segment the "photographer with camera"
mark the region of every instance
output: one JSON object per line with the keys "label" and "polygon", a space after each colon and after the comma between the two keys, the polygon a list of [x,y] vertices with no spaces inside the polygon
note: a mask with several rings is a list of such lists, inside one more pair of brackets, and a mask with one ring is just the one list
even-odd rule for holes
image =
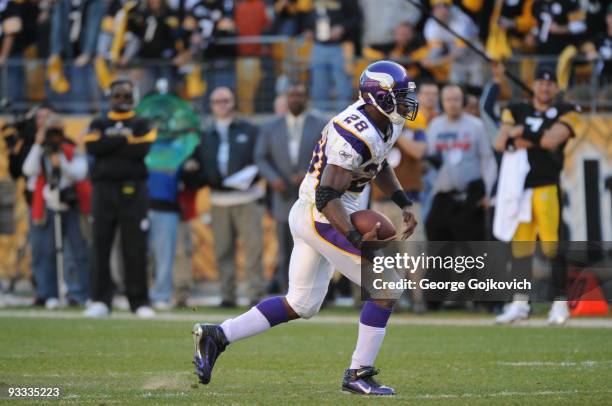
{"label": "photographer with camera", "polygon": [[[5,125],[2,129],[2,134],[5,140],[9,154],[9,171],[12,179],[16,180],[23,176],[22,169],[23,164],[34,142],[37,131],[43,127],[49,118],[54,112],[51,106],[46,104],[42,104],[33,108],[23,115],[17,115],[12,122]],[[10,105],[4,106],[5,102],[2,107],[7,109],[11,113],[15,113]],[[26,190],[26,200],[30,205],[30,197]]]}
{"label": "photographer with camera", "polygon": [[[65,137],[63,124],[58,116],[52,115],[37,130],[33,144],[23,163],[22,172],[27,178],[26,188],[30,196],[30,213],[31,219],[30,238],[32,250],[32,269],[36,287],[37,298],[46,300],[45,306],[52,309],[59,305],[58,273],[63,275],[68,289],[67,296],[69,305],[84,304],[89,296],[89,278],[88,247],[80,227],[80,212],[89,212],[90,185],[86,180],[88,163],[82,145],[76,145]],[[63,273],[63,244],[65,240],[75,266],[67,268],[69,272]]]}

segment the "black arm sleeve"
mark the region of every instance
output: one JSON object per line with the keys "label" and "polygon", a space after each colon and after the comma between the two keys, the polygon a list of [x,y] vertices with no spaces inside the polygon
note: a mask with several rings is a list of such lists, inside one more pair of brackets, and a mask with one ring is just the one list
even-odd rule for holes
{"label": "black arm sleeve", "polygon": [[491,82],[485,86],[481,98],[480,102],[482,111],[490,120],[498,125],[500,121],[500,117],[496,115],[495,110],[495,105],[497,101],[500,91],[500,86],[496,83]]}
{"label": "black arm sleeve", "polygon": [[135,120],[134,120],[132,129],[133,137],[130,138],[125,146],[121,150],[121,155],[130,158],[137,160],[143,159],[148,153],[153,142],[154,142],[156,130],[151,125],[148,119],[140,118]]}
{"label": "black arm sleeve", "polygon": [[85,136],[86,146],[87,153],[99,157],[108,155],[114,152],[126,144],[127,142],[126,138],[121,136],[111,137],[104,137],[104,125],[100,119],[94,119],[90,125],[89,130],[89,134]]}

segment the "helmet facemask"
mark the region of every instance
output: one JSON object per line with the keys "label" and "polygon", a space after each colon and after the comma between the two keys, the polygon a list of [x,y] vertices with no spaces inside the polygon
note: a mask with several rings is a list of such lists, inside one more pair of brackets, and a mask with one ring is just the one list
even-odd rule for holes
{"label": "helmet facemask", "polygon": [[[387,93],[382,96],[379,92],[378,102],[376,99],[371,93],[367,93],[367,96],[372,104],[394,124],[397,125],[401,124],[406,120],[414,121],[418,111],[418,103],[412,96],[416,88],[415,82],[410,82],[408,89],[393,90],[387,91]],[[386,109],[381,106],[388,106]]]}

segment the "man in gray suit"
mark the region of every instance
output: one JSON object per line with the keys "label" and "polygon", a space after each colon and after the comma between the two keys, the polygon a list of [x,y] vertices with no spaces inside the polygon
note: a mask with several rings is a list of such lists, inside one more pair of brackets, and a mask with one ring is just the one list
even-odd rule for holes
{"label": "man in gray suit", "polygon": [[272,284],[277,286],[281,292],[287,292],[289,260],[293,242],[288,222],[288,215],[293,203],[297,200],[299,187],[305,175],[309,165],[314,147],[320,138],[322,130],[327,123],[323,119],[306,111],[308,99],[306,89],[303,84],[294,84],[287,90],[287,102],[289,111],[284,115],[261,127],[255,150],[255,162],[259,169],[261,174],[267,181],[272,191],[272,215],[276,222],[279,250],[277,270]]}

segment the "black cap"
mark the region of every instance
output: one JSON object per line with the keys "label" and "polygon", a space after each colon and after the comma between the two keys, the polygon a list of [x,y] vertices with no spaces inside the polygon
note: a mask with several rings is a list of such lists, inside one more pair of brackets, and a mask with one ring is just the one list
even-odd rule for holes
{"label": "black cap", "polygon": [[555,69],[548,66],[541,66],[537,68],[535,75],[535,80],[547,80],[551,81],[556,82],[557,80]]}

